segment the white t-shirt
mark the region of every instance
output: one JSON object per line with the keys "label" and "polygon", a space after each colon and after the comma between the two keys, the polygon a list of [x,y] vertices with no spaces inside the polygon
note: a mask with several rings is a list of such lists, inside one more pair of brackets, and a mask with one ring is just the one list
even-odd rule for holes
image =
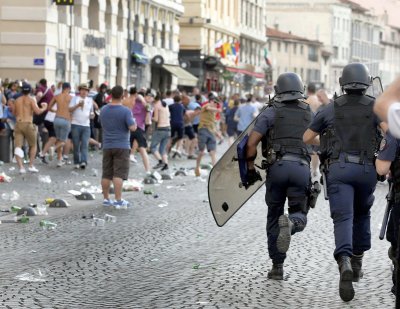
{"label": "white t-shirt", "polygon": [[76,104],[77,106],[81,100],[84,100],[84,106],[82,107],[78,107],[72,114],[72,119],[71,124],[73,124],[83,126],[90,126],[90,115],[93,111],[93,102],[92,98],[87,97],[83,99],[79,96],[77,96],[72,98],[69,106],[73,108]]}
{"label": "white t-shirt", "polygon": [[[54,122],[55,116],[56,118],[56,113],[49,110],[46,115],[44,120],[46,121],[53,122]],[[54,104],[52,108],[53,110],[57,110],[57,104]]]}
{"label": "white t-shirt", "polygon": [[162,100],[168,105],[166,106],[168,106],[172,105],[174,102],[173,98],[166,98]]}
{"label": "white t-shirt", "polygon": [[400,103],[398,102],[391,104],[388,111],[388,124],[390,133],[396,138],[400,138]]}

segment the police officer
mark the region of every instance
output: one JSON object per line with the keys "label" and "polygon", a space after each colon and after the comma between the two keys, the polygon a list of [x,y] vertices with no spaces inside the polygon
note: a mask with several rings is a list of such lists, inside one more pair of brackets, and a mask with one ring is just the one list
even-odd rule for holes
{"label": "police officer", "polygon": [[381,176],[386,176],[390,172],[391,177],[388,182],[393,182],[392,195],[392,208],[388,222],[386,234],[386,239],[390,242],[391,246],[389,249],[389,257],[392,261],[394,266],[394,270],[392,277],[393,284],[392,291],[395,295],[396,287],[396,271],[398,271],[396,258],[398,249],[398,239],[400,216],[400,141],[396,139],[387,131],[385,138],[381,141],[380,150],[375,164],[377,173]]}
{"label": "police officer", "polygon": [[[268,247],[269,255],[273,263],[272,269],[268,274],[268,279],[283,280],[283,265],[290,243],[291,237],[294,233],[303,231],[307,223],[307,214],[308,210],[307,201],[310,184],[310,157],[309,152],[302,139],[303,134],[311,122],[312,113],[309,106],[304,100],[304,86],[299,76],[294,73],[284,73],[279,76],[275,89],[276,94],[271,105],[264,110],[257,120],[247,142],[247,153],[248,177],[249,183],[254,183],[260,176],[254,165],[254,161],[257,155],[257,146],[262,140],[263,155],[266,159],[268,169],[266,183],[266,194],[265,199],[268,206],[267,227]],[[289,216],[284,215],[284,206],[288,197]]]}
{"label": "police officer", "polygon": [[349,301],[353,299],[354,293],[352,282],[357,282],[363,276],[362,267],[363,253],[371,248],[370,218],[370,209],[374,201],[374,193],[377,177],[373,161],[375,152],[378,148],[377,127],[379,123],[373,112],[374,97],[365,96],[365,91],[369,87],[371,79],[367,67],[360,63],[352,63],[344,67],[339,83],[345,94],[335,99],[333,104],[328,105],[316,115],[310,127],[305,133],[303,139],[306,144],[318,144],[316,137],[320,134],[321,144],[321,161],[329,172],[325,173],[329,198],[331,215],[334,224],[335,248],[334,256],[338,263],[340,272],[339,293],[342,300]]}

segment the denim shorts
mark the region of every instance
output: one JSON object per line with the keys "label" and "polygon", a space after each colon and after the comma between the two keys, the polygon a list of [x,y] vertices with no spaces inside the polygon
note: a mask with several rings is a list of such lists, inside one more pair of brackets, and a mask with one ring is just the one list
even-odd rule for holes
{"label": "denim shorts", "polygon": [[54,127],[55,134],[57,139],[61,141],[66,141],[71,128],[71,123],[67,120],[64,118],[56,116],[53,123]]}
{"label": "denim shorts", "polygon": [[216,139],[213,133],[207,129],[205,128],[200,128],[198,131],[198,143],[199,149],[200,151],[204,151],[206,147],[208,152],[217,150],[216,149]]}
{"label": "denim shorts", "polygon": [[157,151],[157,146],[159,146],[159,151],[160,155],[162,155],[166,153],[166,147],[168,143],[170,136],[170,129],[156,129],[153,134],[152,137],[151,145],[150,150],[151,148],[151,153],[153,153]]}

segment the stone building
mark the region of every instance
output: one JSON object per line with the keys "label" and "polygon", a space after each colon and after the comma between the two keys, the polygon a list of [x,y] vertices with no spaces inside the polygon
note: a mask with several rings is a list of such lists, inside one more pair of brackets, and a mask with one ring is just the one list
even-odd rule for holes
{"label": "stone building", "polygon": [[322,43],[315,40],[311,40],[272,28],[267,28],[269,58],[271,59],[273,70],[272,79],[274,82],[281,73],[292,72],[299,74],[305,84],[321,82],[321,69],[322,47]]}

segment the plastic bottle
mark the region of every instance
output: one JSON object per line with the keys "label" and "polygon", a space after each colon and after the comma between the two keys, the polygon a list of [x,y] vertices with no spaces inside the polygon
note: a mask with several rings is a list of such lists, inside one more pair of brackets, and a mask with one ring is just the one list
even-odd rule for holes
{"label": "plastic bottle", "polygon": [[108,222],[115,223],[117,221],[116,217],[108,214],[105,214],[104,219],[107,223]]}
{"label": "plastic bottle", "polygon": [[29,223],[29,217],[25,215],[22,215],[20,218],[19,217],[17,222],[22,223]]}
{"label": "plastic bottle", "polygon": [[16,213],[21,210],[21,207],[15,206],[11,206],[11,212],[15,212]]}
{"label": "plastic bottle", "polygon": [[105,224],[105,219],[97,218],[93,218],[92,226],[104,226]]}
{"label": "plastic bottle", "polygon": [[48,214],[47,210],[46,205],[40,204],[42,205],[37,205],[37,215],[48,215]]}
{"label": "plastic bottle", "polygon": [[43,229],[44,230],[54,230],[57,226],[58,225],[54,223],[47,220],[41,220],[39,224],[40,224],[40,225]]}

